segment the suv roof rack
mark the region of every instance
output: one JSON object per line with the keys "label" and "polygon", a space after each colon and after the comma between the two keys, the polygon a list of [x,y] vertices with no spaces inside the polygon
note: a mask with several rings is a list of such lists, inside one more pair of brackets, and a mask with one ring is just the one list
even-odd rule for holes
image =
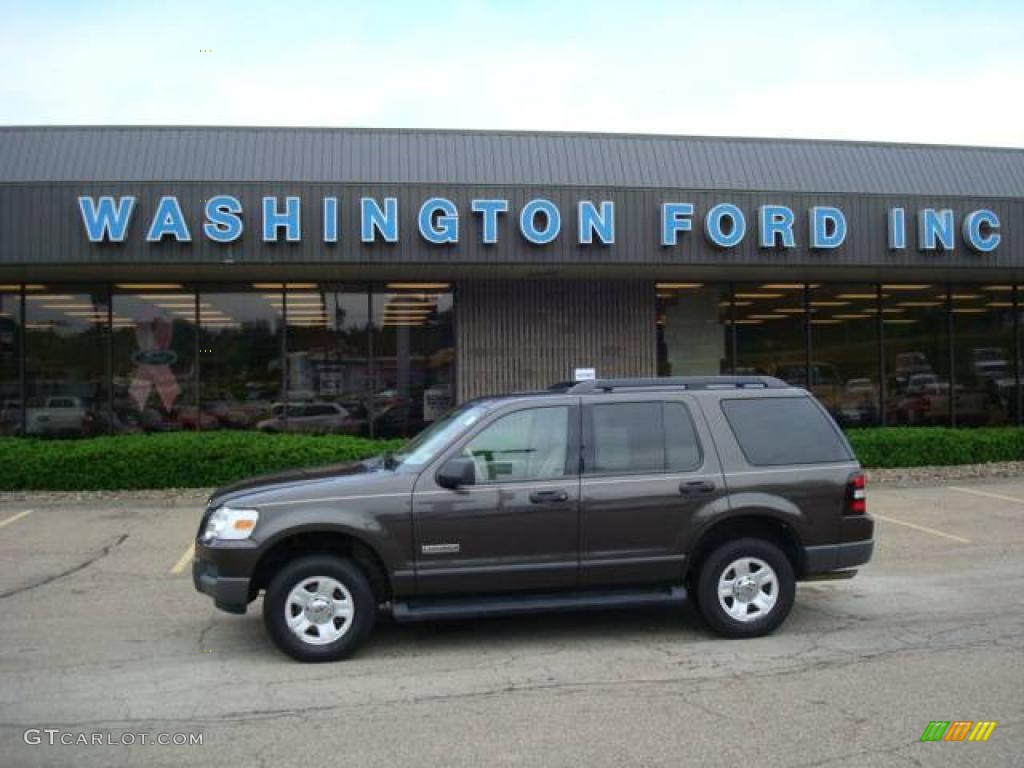
{"label": "suv roof rack", "polygon": [[685,376],[681,377],[598,379],[574,383],[564,390],[567,394],[581,394],[628,389],[675,389],[698,390],[733,389],[772,389],[789,388],[789,384],[777,378],[768,376]]}

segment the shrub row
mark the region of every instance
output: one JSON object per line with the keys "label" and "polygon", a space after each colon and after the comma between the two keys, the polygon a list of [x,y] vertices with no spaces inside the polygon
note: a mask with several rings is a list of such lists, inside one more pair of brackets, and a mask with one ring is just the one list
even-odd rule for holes
{"label": "shrub row", "polygon": [[364,458],[398,447],[402,441],[377,441],[348,436],[269,435],[245,432],[219,432],[206,434],[184,433],[103,437],[78,440],[55,440],[0,438],[0,490],[115,490],[177,488],[219,486],[253,475],[293,468],[321,465]]}
{"label": "shrub row", "polygon": [[850,430],[847,434],[856,455],[864,466],[875,468],[901,468],[921,466],[940,466],[1024,460],[1024,428],[1004,427],[969,428],[959,429],[935,427],[892,427],[884,428]]}
{"label": "shrub row", "polygon": [[[347,436],[270,435],[244,432],[218,432],[202,434],[184,433],[106,437],[77,440],[52,440],[0,438],[0,490],[127,490],[218,486],[261,473],[361,459],[397,448],[401,441],[376,441]],[[847,433],[856,455],[866,467],[889,468],[1024,460],[1024,429],[1010,427],[967,429],[929,428],[852,429]]]}

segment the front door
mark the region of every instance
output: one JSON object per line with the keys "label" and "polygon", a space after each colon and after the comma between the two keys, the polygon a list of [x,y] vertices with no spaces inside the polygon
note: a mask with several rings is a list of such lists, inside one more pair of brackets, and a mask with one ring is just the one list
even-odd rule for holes
{"label": "front door", "polygon": [[581,540],[580,581],[583,586],[608,586],[642,583],[680,583],[693,516],[715,505],[725,504],[725,488],[717,457],[698,405],[687,395],[638,395],[635,401],[593,399],[583,408],[584,470],[581,482]]}
{"label": "front door", "polygon": [[[579,415],[576,399],[553,396],[542,405],[534,403],[503,410],[482,423],[421,476],[414,492],[414,529],[417,566],[417,591],[421,594],[451,594],[571,588],[576,586],[578,565]],[[451,490],[436,484],[436,471],[455,455],[473,458],[476,471],[476,484]]]}

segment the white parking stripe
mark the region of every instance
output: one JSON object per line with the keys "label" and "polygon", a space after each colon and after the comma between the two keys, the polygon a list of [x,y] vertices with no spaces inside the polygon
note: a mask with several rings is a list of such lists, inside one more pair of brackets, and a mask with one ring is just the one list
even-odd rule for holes
{"label": "white parking stripe", "polygon": [[12,516],[0,522],[0,528],[1,528],[27,516],[32,513],[32,510],[26,510]]}
{"label": "white parking stripe", "polygon": [[934,529],[903,521],[883,516],[875,512],[871,512],[872,517],[891,523],[904,526],[919,531],[965,544],[972,544],[970,540]]}
{"label": "white parking stripe", "polygon": [[1024,504],[1024,499],[995,493],[968,488],[953,486],[947,486],[948,489],[963,493],[1006,501],[1019,504]]}
{"label": "white parking stripe", "polygon": [[181,573],[194,557],[194,542],[188,545],[188,547],[183,554],[171,569],[169,573],[172,575],[177,575]]}

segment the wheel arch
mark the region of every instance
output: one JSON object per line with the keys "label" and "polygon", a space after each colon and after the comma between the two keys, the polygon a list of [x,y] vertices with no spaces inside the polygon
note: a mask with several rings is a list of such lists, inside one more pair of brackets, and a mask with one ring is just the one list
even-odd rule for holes
{"label": "wheel arch", "polygon": [[347,529],[334,527],[309,527],[283,535],[275,541],[258,560],[251,579],[250,598],[254,598],[260,590],[266,588],[276,572],[286,563],[299,557],[316,554],[340,555],[351,559],[363,570],[378,602],[385,602],[391,599],[393,588],[383,559],[373,547]]}
{"label": "wheel arch", "polygon": [[766,540],[778,545],[793,567],[794,574],[799,578],[804,568],[804,555],[799,533],[785,520],[765,510],[747,509],[712,523],[698,534],[687,556],[685,578],[691,584],[699,574],[701,566],[709,554],[726,542],[742,538],[757,538]]}

